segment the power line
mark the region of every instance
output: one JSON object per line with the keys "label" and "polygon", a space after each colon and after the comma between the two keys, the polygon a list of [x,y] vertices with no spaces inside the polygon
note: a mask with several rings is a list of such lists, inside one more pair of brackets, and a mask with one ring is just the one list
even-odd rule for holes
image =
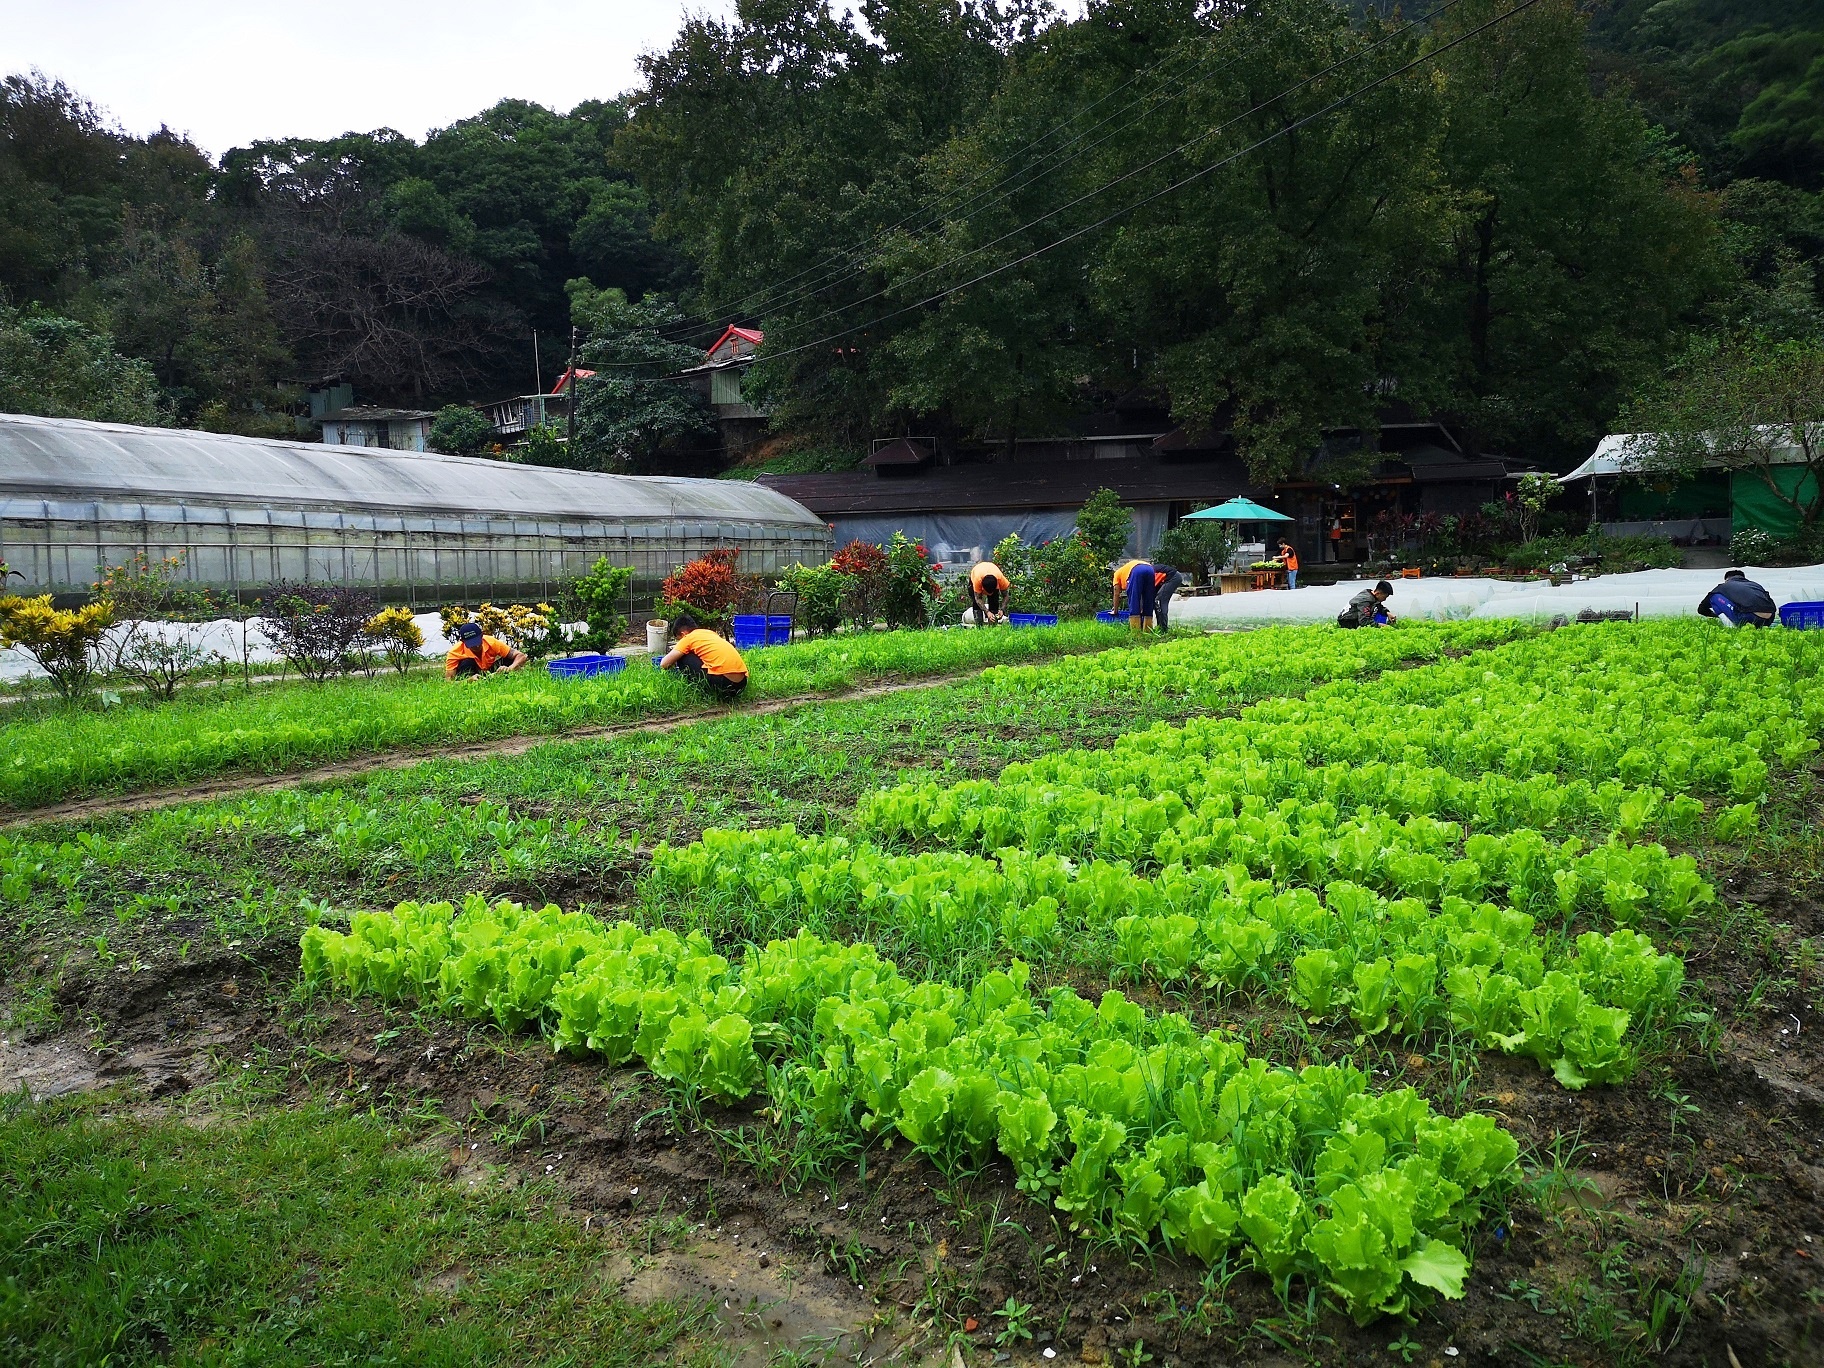
{"label": "power line", "polygon": [[969,259],[1022,234],[1068,210],[1093,199],[1151,169],[1182,154],[1234,126],[1262,112],[1317,81],[1449,11],[1464,0],[1448,0],[1420,19],[1412,20],[1303,79],[1245,111],[1166,152],[994,238],[929,267],[861,299],[831,308],[805,321],[804,326],[809,326],[885,296]]}
{"label": "power line", "polygon": [[[760,308],[779,308],[857,272],[858,268],[843,260],[861,255],[920,216],[933,215],[933,224],[945,213],[945,201],[964,195],[975,185],[1065,130],[1070,125],[1142,79],[1149,71],[1160,72],[1184,55],[1180,47],[1159,62],[1136,70],[1127,80],[1050,129],[999,159],[995,167],[984,168],[962,185],[946,192],[935,204],[922,204],[894,222],[874,231],[859,244],[830,251],[824,259],[780,281],[773,282],[734,301],[721,316],[729,323]],[[771,297],[806,277],[822,272],[827,277],[802,288],[783,300]],[[1119,110],[1078,133],[1046,156],[1054,155],[1119,115]],[[983,193],[988,194],[1022,173],[1017,171]]]}
{"label": "power line", "polygon": [[1324,107],[1279,128],[1260,139],[1089,224],[967,280],[864,323],[764,356],[765,360],[777,360],[840,339],[924,307],[1033,260],[1211,174],[1249,154],[1349,104],[1382,85],[1413,70],[1533,6],[1540,0],[1522,0],[1511,8],[1437,47],[1345,94]]}

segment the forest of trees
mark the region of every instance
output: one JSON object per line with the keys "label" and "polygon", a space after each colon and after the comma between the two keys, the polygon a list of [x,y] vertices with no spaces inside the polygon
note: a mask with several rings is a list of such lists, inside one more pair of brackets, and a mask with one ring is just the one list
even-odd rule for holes
{"label": "forest of trees", "polygon": [[1326,428],[1371,426],[1389,396],[1455,421],[1479,444],[1546,464],[1574,460],[1680,357],[1723,336],[1824,346],[1824,23],[1806,0],[1445,0],[1419,10],[1339,0],[1095,0],[1070,22],[1041,0],[865,0],[856,20],[820,0],[741,0],[733,19],[686,18],[670,48],[644,56],[640,88],[563,113],[509,101],[416,142],[391,131],[256,144],[212,162],[169,133],[131,137],[53,78],[12,75],[0,95],[0,403],[82,413],[71,385],[32,398],[49,347],[115,366],[109,410],[228,430],[276,430],[295,382],[342,373],[364,400],[434,405],[522,391],[533,381],[533,329],[545,339],[544,382],[574,321],[600,374],[585,390],[574,464],[662,469],[668,440],[703,440],[704,414],[662,376],[733,321],[764,327],[768,344],[749,384],[799,439],[852,447],[906,429],[989,447],[1046,431],[1123,396],[1151,396],[1184,425],[1228,430],[1259,477],[1307,468]]}

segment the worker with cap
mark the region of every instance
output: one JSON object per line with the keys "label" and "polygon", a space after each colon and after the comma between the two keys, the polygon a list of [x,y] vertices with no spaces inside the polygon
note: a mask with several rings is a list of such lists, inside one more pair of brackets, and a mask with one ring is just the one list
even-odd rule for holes
{"label": "worker with cap", "polygon": [[1133,559],[1114,569],[1112,611],[1120,613],[1124,598],[1130,625],[1136,633],[1146,630],[1156,610],[1156,592],[1162,576],[1157,574],[1150,562]]}
{"label": "worker with cap", "polygon": [[1708,593],[1698,607],[1699,615],[1714,617],[1731,627],[1765,627],[1771,624],[1776,614],[1776,604],[1766,589],[1758,583],[1748,579],[1742,569],[1731,569],[1726,572],[1723,582]]}
{"label": "worker with cap", "polygon": [[678,634],[671,651],[658,662],[661,669],[678,669],[686,679],[706,690],[721,701],[733,701],[748,684],[748,669],[743,658],[733,645],[714,632],[700,626],[692,614],[681,611],[673,623]]}
{"label": "worker with cap", "polygon": [[971,569],[968,580],[971,609],[976,623],[982,624],[1002,621],[1001,606],[1003,597],[1011,588],[1010,580],[994,562],[983,560]]}
{"label": "worker with cap", "polygon": [[1397,620],[1393,615],[1385,611],[1383,605],[1392,594],[1392,587],[1388,581],[1382,580],[1375,585],[1354,595],[1338,618],[1338,626],[1351,629],[1366,626],[1390,625]]}
{"label": "worker with cap", "polygon": [[445,673],[447,679],[475,677],[518,671],[530,661],[525,653],[494,637],[486,635],[478,622],[464,622],[455,628],[457,642],[446,655]]}

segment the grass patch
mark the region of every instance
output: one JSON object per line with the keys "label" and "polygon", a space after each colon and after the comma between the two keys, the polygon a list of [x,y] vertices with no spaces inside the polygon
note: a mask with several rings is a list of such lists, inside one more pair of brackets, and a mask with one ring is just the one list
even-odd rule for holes
{"label": "grass patch", "polygon": [[708,1322],[704,1308],[678,1303],[633,1307],[603,1287],[602,1241],[550,1208],[537,1186],[461,1188],[439,1179],[436,1160],[409,1131],[374,1116],[318,1105],[192,1125],[173,1119],[107,1118],[107,1099],[33,1104],[15,1096],[0,1115],[0,1360],[39,1365],[167,1361],[278,1364],[406,1363],[436,1365],[544,1362],[637,1365],[689,1351]]}

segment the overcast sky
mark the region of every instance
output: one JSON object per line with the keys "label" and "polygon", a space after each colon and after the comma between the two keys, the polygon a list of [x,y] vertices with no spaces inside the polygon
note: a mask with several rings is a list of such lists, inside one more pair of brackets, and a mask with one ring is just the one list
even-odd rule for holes
{"label": "overcast sky", "polygon": [[145,134],[164,124],[188,135],[213,157],[262,138],[326,136],[390,126],[416,138],[511,96],[566,110],[584,99],[612,97],[637,83],[636,55],[667,44],[685,13],[730,13],[733,0],[369,0],[40,0],[0,0],[0,65],[7,73],[37,68],[104,108],[131,133]]}

